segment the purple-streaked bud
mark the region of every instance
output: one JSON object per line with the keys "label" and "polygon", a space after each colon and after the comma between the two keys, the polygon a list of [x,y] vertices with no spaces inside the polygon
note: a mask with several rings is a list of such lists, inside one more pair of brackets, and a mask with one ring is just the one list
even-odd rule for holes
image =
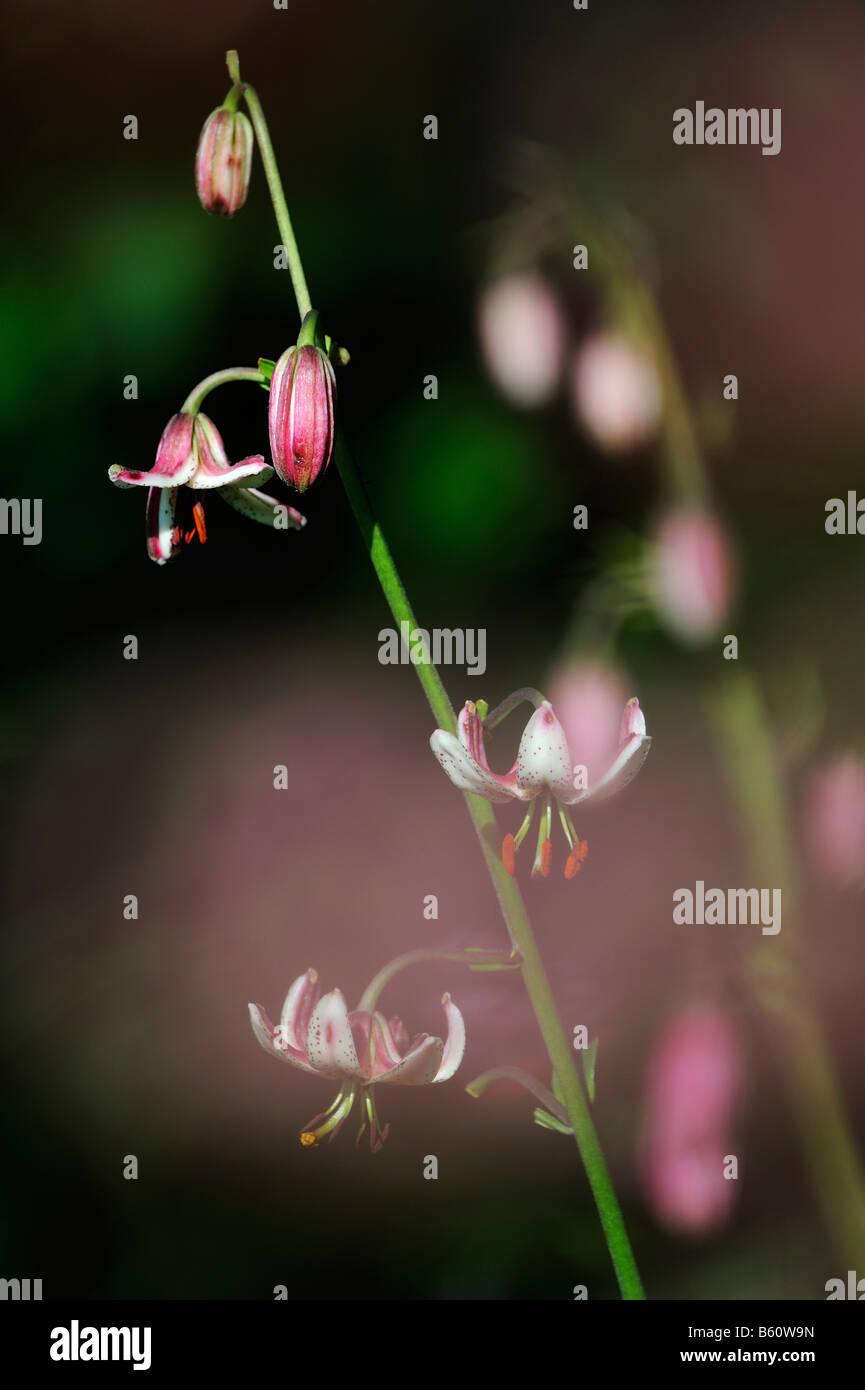
{"label": "purple-streaked bud", "polygon": [[668,513],[657,528],[649,560],[649,584],[655,605],[673,632],[686,641],[697,642],[710,636],[727,615],[733,588],[733,563],[725,532],[715,517],[701,508],[688,506]]}
{"label": "purple-streaked bud", "polygon": [[865,763],[858,757],[849,753],[838,758],[825,768],[813,774],[807,794],[804,822],[804,833],[813,862],[824,878],[842,888],[861,887],[865,882]]}
{"label": "purple-streaked bud", "polygon": [[269,406],[270,443],[274,467],[282,480],[302,493],[327,466],[332,454],[334,438],[334,406],[336,387],[334,370],[325,353],[312,343],[288,348],[277,362],[272,375]]}
{"label": "purple-streaked bud", "polygon": [[195,179],[199,199],[206,212],[231,217],[242,208],[246,200],[252,163],[253,133],[251,123],[244,113],[220,107],[206,119],[199,138],[195,164]]}
{"label": "purple-streaked bud", "polygon": [[482,292],[478,306],[478,329],[483,358],[492,381],[503,394],[516,405],[526,407],[539,405],[552,395],[561,374],[565,337],[562,315],[556,298],[544,280],[533,274],[507,275],[489,284]]}
{"label": "purple-streaked bud", "polygon": [[599,333],[588,339],[576,355],[571,378],[572,399],[578,419],[588,433],[601,448],[613,454],[624,453],[638,448],[649,441],[656,431],[661,418],[662,394],[660,379],[653,361],[626,337],[618,333]]}
{"label": "purple-streaked bud", "polygon": [[641,1156],[641,1170],[648,1203],[661,1223],[674,1230],[697,1234],[716,1229],[726,1222],[734,1203],[738,1184],[729,1169],[733,1119],[743,1084],[742,1050],[738,1033],[729,1015],[712,1006],[696,1003],[669,1023],[655,1047],[648,1069],[645,1099],[645,1139]]}

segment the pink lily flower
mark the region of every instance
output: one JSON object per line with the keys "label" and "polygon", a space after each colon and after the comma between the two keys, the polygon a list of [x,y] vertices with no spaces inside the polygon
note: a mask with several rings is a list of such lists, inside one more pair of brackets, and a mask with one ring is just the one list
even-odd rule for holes
{"label": "pink lily flower", "polygon": [[[163,564],[177,554],[182,541],[190,541],[197,534],[202,544],[206,539],[203,504],[199,498],[193,508],[194,529],[184,531],[174,523],[180,488],[187,487],[195,491],[214,490],[228,503],[254,519],[273,525],[280,504],[254,487],[239,485],[265,482],[274,474],[261,455],[251,456],[233,465],[228,460],[221,436],[212,421],[202,413],[181,412],[172,417],[162,434],[153,468],[147,471],[127,469],[115,464],[109,470],[109,479],[119,487],[148,487],[147,514],[147,534],[148,554],[157,564]],[[298,530],[305,524],[305,518],[293,508],[284,507],[286,525]]]}
{"label": "pink lily flower", "polygon": [[316,1076],[340,1079],[342,1084],[332,1104],[305,1126],[299,1138],[303,1146],[315,1146],[325,1134],[333,1139],[349,1113],[358,1094],[362,1092],[365,1114],[356,1142],[369,1124],[371,1151],[378,1152],[388,1135],[389,1124],[382,1131],[375,1108],[374,1085],[423,1085],[441,1082],[453,1076],[460,1064],[466,1046],[463,1016],[447,992],[441,997],[447,1023],[446,1040],[423,1033],[411,1040],[400,1018],[387,1019],[379,1011],[348,1010],[342,992],[336,988],[320,997],[317,971],[310,969],[291,984],[282,1009],[280,1023],[275,1027],[259,1005],[249,1003],[250,1020],[255,1036],[269,1055]]}
{"label": "pink lily flower", "polygon": [[[438,728],[430,738],[431,749],[454,785],[464,792],[479,795],[492,802],[527,801],[532,803],[518,832],[504,836],[501,858],[509,874],[515,873],[515,856],[531,825],[537,803],[542,807],[536,854],[531,875],[548,877],[552,860],[551,829],[553,800],[557,803],[559,816],[569,848],[564,874],[569,879],[577,875],[588,850],[587,842],[578,837],[567,808],[591,797],[606,796],[626,785],[636,775],[647,755],[652,740],[647,736],[645,718],[635,697],[626,702],[620,726],[618,750],[604,774],[589,787],[584,767],[574,761],[563,729],[549,701],[538,698],[539,703],[524,730],[514,764],[506,774],[496,774],[489,768],[484,745],[484,723],[498,723],[497,713],[487,721],[486,706],[467,701],[458,719],[458,737]],[[505,712],[518,699],[533,696],[520,694],[504,702],[500,709]]]}

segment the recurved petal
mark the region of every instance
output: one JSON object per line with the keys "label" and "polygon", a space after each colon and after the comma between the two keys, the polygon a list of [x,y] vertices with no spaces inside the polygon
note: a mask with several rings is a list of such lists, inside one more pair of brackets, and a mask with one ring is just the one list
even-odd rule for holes
{"label": "recurved petal", "polygon": [[482,767],[455,736],[446,731],[438,729],[431,736],[430,747],[445,772],[456,787],[463,791],[477,794],[493,802],[503,803],[513,798],[525,799],[524,794],[517,786],[512,773],[505,777],[499,777]]}
{"label": "recurved petal", "polygon": [[573,791],[573,774],[570,751],[564,731],[549,702],[545,700],[530,718],[521,739],[516,762],[516,781],[525,796],[533,796],[546,786],[561,800]]}
{"label": "recurved petal", "polygon": [[146,506],[146,526],[148,555],[157,564],[164,565],[180,551],[179,536],[175,521],[176,506],[179,488],[153,488],[148,491]]}
{"label": "recurved petal", "polygon": [[197,458],[197,467],[188,485],[195,490],[218,488],[229,482],[237,482],[246,479],[257,484],[265,482],[273,475],[273,471],[265,462],[262,455],[251,456],[233,465],[229,462],[220,433],[208,416],[199,413],[195,421],[195,443]]}
{"label": "recurved petal", "polygon": [[279,1031],[275,1028],[264,1010],[256,1004],[250,1002],[249,1007],[250,1020],[255,1036],[268,1055],[310,1073],[314,1073],[316,1069],[309,1064],[302,1053],[295,1052],[283,1042]]}
{"label": "recurved petal", "polygon": [[434,1081],[441,1067],[444,1045],[441,1039],[422,1034],[414,1040],[407,1054],[398,1063],[375,1078],[376,1084],[425,1085]]}
{"label": "recurved petal", "polygon": [[322,997],[312,1012],[306,1038],[306,1053],[308,1062],[319,1074],[335,1077],[345,1076],[360,1079],[363,1074],[358,1058],[344,996],[339,989],[334,989]]}
{"label": "recurved petal", "polygon": [[571,792],[569,796],[559,798],[571,805],[590,797],[606,797],[623,788],[635,777],[648,755],[652,740],[646,733],[645,719],[636,698],[632,698],[625,706],[621,727],[622,742],[613,762],[601,778],[591,787]]}
{"label": "recurved petal", "polygon": [[448,1027],[441,1063],[433,1081],[438,1082],[445,1081],[454,1075],[462,1060],[465,1050],[466,1040],[465,1023],[460,1010],[452,1000],[449,993],[444,993],[441,1001],[444,1009]]}
{"label": "recurved petal", "polygon": [[197,457],[193,436],[194,417],[186,412],[174,415],[165,428],[158,446],[154,467],[148,471],[125,469],[116,465],[109,469],[109,479],[119,486],[175,487],[187,484],[196,471]]}
{"label": "recurved petal", "polygon": [[290,987],[282,1007],[280,1022],[283,1041],[299,1051],[305,1053],[307,1033],[311,1016],[320,995],[319,977],[314,969],[310,969],[295,980]]}
{"label": "recurved petal", "polygon": [[403,1059],[402,1053],[392,1033],[390,1024],[380,1012],[375,1012],[371,1017],[372,1036],[370,1079],[376,1079],[397,1066]]}
{"label": "recurved petal", "polygon": [[298,511],[255,489],[234,485],[219,488],[218,496],[247,518],[276,529],[302,529],[306,524],[306,518]]}

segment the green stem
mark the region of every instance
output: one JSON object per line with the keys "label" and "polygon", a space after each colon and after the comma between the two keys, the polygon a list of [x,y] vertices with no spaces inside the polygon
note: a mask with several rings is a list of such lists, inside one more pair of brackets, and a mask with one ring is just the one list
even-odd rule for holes
{"label": "green stem", "polygon": [[[496,819],[491,804],[482,798],[466,793],[465,798],[514,948],[522,958],[522,976],[552,1065],[556,1073],[574,1136],[592,1191],[623,1299],[637,1300],[645,1297],[623,1218],[558,1011],[517,881],[505,871],[500,857]],[[374,568],[395,621],[416,626],[414,615],[380,526],[375,521],[361,481],[340,435],[335,445],[335,461]],[[422,663],[414,666],[438,726],[452,733],[457,732],[454,711],[434,663]]]}
{"label": "green stem", "polygon": [[195,414],[199,412],[204,401],[208,394],[221,385],[237,381],[247,381],[263,384],[267,378],[256,368],[228,368],[212,374],[200,382],[192,389],[181,407],[181,412]]}
{"label": "green stem", "polygon": [[[292,225],[266,121],[256,92],[249,84],[243,83],[242,88],[255,132],[282,243],[285,249],[299,316],[302,321],[312,306],[299,251]],[[232,50],[227,56],[229,74],[236,83],[240,81],[239,64],[236,52]]]}
{"label": "green stem", "polygon": [[[595,1202],[623,1299],[638,1300],[645,1296],[620,1208],[551,989],[517,882],[507,874],[501,861],[495,815],[488,801],[468,794],[465,798],[513,945],[522,959],[522,975],[552,1065],[556,1073],[576,1142]],[[362,483],[340,433],[334,447],[335,462],[377,576],[395,621],[416,626],[414,615],[382,531],[374,517]],[[303,320],[311,305],[264,115],[253,88],[243,87],[261,151],[279,229],[288,255],[299,312]],[[439,728],[456,732],[456,716],[435,665],[425,662],[414,667]],[[236,56],[229,55],[229,73],[236,82],[240,76]]]}
{"label": "green stem", "polygon": [[467,964],[474,969],[517,969],[520,963],[513,953],[508,955],[501,952],[478,949],[455,950],[451,951],[432,948],[421,948],[401,955],[384,966],[373,978],[362,994],[358,1007],[359,1011],[370,1012],[375,1010],[380,994],[393,977],[402,970],[414,964],[442,960]]}

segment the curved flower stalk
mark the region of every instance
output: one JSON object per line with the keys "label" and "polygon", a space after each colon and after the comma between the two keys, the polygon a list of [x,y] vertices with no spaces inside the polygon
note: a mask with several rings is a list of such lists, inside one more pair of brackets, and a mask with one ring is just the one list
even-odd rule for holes
{"label": "curved flower stalk", "polygon": [[[224,500],[250,518],[275,527],[301,529],[306,523],[301,513],[270,498],[253,486],[271,479],[274,471],[261,455],[250,456],[233,465],[229,462],[221,435],[209,417],[194,407],[196,399],[206,393],[199,387],[166,425],[158,445],[154,467],[146,471],[113,466],[108,469],[110,480],[120,488],[146,487],[148,491],[146,515],[148,555],[158,564],[164,564],[178,553],[183,541],[191,541],[196,534],[202,543],[206,540],[203,502],[198,498],[193,507],[194,528],[186,531],[176,524],[176,512],[181,488],[217,492]],[[220,379],[239,379],[236,372],[218,374]],[[252,379],[263,380],[259,372],[251,372]]]}
{"label": "curved flower stalk", "polygon": [[359,1009],[349,1012],[342,992],[337,988],[320,997],[317,971],[311,969],[293,981],[283,1005],[279,1025],[273,1025],[260,1005],[249,1003],[250,1020],[255,1036],[268,1054],[305,1072],[342,1081],[331,1106],[308,1122],[299,1136],[302,1146],[314,1146],[326,1135],[334,1139],[360,1093],[365,1113],[356,1139],[358,1143],[368,1125],[372,1152],[378,1152],[387,1137],[389,1125],[381,1129],[375,1104],[374,1085],[427,1085],[449,1080],[459,1067],[465,1048],[465,1028],[462,1014],[447,992],[441,997],[448,1029],[445,1041],[422,1032],[410,1042],[408,1032],[398,1016],[388,1020],[381,1012]]}
{"label": "curved flower stalk", "polygon": [[[578,836],[567,808],[591,797],[606,796],[623,787],[637,774],[647,755],[652,740],[647,736],[645,718],[635,697],[626,702],[620,726],[618,750],[608,769],[592,786],[588,786],[584,766],[576,763],[561,725],[550,703],[535,692],[521,691],[507,699],[492,715],[486,716],[486,705],[468,701],[459,715],[457,736],[438,728],[431,737],[430,747],[452,783],[464,792],[479,795],[492,802],[503,803],[513,799],[532,803],[518,832],[504,836],[501,858],[509,874],[514,875],[516,853],[531,826],[537,804],[542,808],[532,877],[549,875],[552,861],[551,826],[554,800],[569,849],[563,874],[569,879],[577,875],[588,850],[587,842]],[[523,698],[537,705],[525,728],[514,764],[506,774],[496,774],[489,768],[484,743],[484,729],[498,722]]]}

